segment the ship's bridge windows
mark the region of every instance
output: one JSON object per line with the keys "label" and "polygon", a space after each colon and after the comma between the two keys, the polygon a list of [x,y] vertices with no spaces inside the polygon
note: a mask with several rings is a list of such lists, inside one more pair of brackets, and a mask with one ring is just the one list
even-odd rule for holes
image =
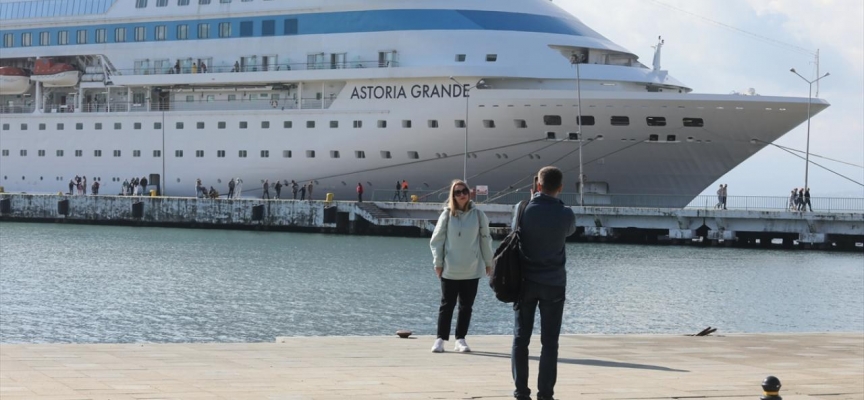
{"label": "ship's bridge windows", "polygon": [[161,150],[154,150],[153,153],[153,157],[156,158],[160,158],[161,156]]}
{"label": "ship's bridge windows", "polygon": [[385,120],[378,120],[377,123],[378,128],[387,128],[387,121]]}
{"label": "ship's bridge windows", "polygon": [[176,129],[180,130],[184,129],[184,123],[182,122],[176,122],[175,127]]}
{"label": "ship's bridge windows", "polygon": [[161,130],[162,128],[162,123],[160,122],[154,122],[153,129],[156,130]]}
{"label": "ship's bridge windows", "polygon": [[[253,36],[254,25],[253,21],[240,21],[240,37],[249,37]],[[227,36],[219,36],[222,37],[230,37],[230,23],[221,23],[220,26],[220,34],[221,32],[221,27],[223,24],[227,24],[229,28]]]}
{"label": "ship's bridge windows", "polygon": [[187,40],[188,38],[188,25],[186,24],[182,24],[177,26],[177,30],[176,35],[178,40]]}
{"label": "ship's bridge windows", "polygon": [[308,120],[310,121],[306,121],[306,128],[311,129],[315,128],[315,121],[313,120]]}
{"label": "ship's bridge windows", "polygon": [[87,44],[87,30],[77,30],[77,34],[76,32],[77,38],[76,43],[79,44]]}
{"label": "ship's bridge windows", "polygon": [[117,130],[121,130],[122,128],[122,124],[118,122],[114,123],[114,129]]}
{"label": "ship's bridge windows", "polygon": [[629,126],[629,117],[625,116],[612,116],[610,121],[612,126]]}
{"label": "ship's bridge windows", "polygon": [[283,121],[283,128],[285,129],[289,129],[293,128],[293,121]]}
{"label": "ship's bridge windows", "polygon": [[297,35],[299,30],[298,19],[284,19],[283,34],[286,35]]}
{"label": "ship's bridge windows", "polygon": [[38,126],[38,130],[46,130],[46,124],[44,123],[40,123]]}
{"label": "ship's bridge windows", "polygon": [[248,127],[248,122],[246,121],[240,121],[239,126],[240,129],[247,129]]}
{"label": "ship's bridge windows", "polygon": [[562,119],[560,116],[556,115],[546,115],[542,118],[544,119],[544,124],[548,126],[560,126],[562,123]]}
{"label": "ship's bridge windows", "polygon": [[199,23],[198,26],[198,39],[206,39],[210,37],[210,24],[206,23]]}
{"label": "ship's bridge windows", "polygon": [[438,121],[436,120],[428,120],[428,127],[431,128],[438,128],[439,126]]}
{"label": "ship's bridge windows", "polygon": [[[274,36],[275,34],[275,20],[266,20],[262,21],[262,36]],[[242,31],[242,26],[241,28],[241,33]]]}
{"label": "ship's bridge windows", "polygon": [[412,121],[410,120],[402,120],[402,127],[405,128],[411,128],[412,126]]}
{"label": "ship's bridge windows", "polygon": [[102,151],[100,150],[94,150],[94,157],[101,157],[102,155]]}
{"label": "ship's bridge windows", "polygon": [[57,128],[55,129],[59,131],[64,130],[65,126],[64,123],[57,123],[56,127]]}
{"label": "ship's bridge windows", "polygon": [[135,7],[138,8],[146,8],[147,6],[147,0],[136,0],[136,4]]}
{"label": "ship's bridge windows", "polygon": [[520,119],[516,119],[515,118],[514,123],[517,128],[523,129],[527,128],[527,124],[526,120]]}
{"label": "ship's bridge windows", "polygon": [[665,117],[646,117],[646,122],[648,126],[657,127],[667,126],[666,125],[666,121]]}
{"label": "ship's bridge windows", "polygon": [[[219,23],[218,27],[219,37],[222,38],[227,38],[231,37],[231,23],[229,22],[221,22],[223,23]],[[250,33],[251,31],[251,24],[250,26]],[[241,32],[242,34],[242,30],[241,28]],[[241,25],[242,27],[242,22]],[[250,35],[251,37],[251,32]]]}
{"label": "ship's bridge windows", "polygon": [[495,128],[495,121],[493,120],[483,120],[483,123],[484,127],[489,128]]}
{"label": "ship's bridge windows", "polygon": [[190,0],[178,0],[177,6],[188,6],[190,4]]}
{"label": "ship's bridge windows", "polygon": [[114,42],[118,43],[125,42],[126,42],[126,28],[118,27],[120,28],[115,28],[114,35]]}
{"label": "ship's bridge windows", "polygon": [[38,157],[44,157],[46,152],[44,151],[46,150],[38,150],[37,153]]}
{"label": "ship's bridge windows", "polygon": [[133,157],[140,157],[141,155],[141,151],[139,150],[133,150]]}
{"label": "ship's bridge windows", "polygon": [[40,33],[40,38],[39,42],[40,46],[49,46],[50,44],[50,32],[44,31]]}
{"label": "ship's bridge windows", "polygon": [[466,54],[457,54],[455,60],[457,62],[465,62],[466,60]]}
{"label": "ship's bridge windows", "polygon": [[496,62],[497,60],[497,54],[487,54],[486,57],[486,61],[489,62]]}
{"label": "ship's bridge windows", "polygon": [[197,130],[198,129],[205,129],[205,123],[200,121],[196,123]]}
{"label": "ship's bridge windows", "polygon": [[168,4],[168,0],[157,0],[156,7],[166,7]]}
{"label": "ship's bridge windows", "polygon": [[3,39],[3,47],[6,48],[12,48],[14,45],[14,35],[10,33],[5,33]]}
{"label": "ship's bridge windows", "polygon": [[217,150],[217,158],[225,158],[226,154],[226,151],[224,150]]}
{"label": "ship's bridge windows", "polygon": [[330,123],[329,124],[330,128],[338,128],[339,126],[339,124],[337,120],[332,120],[328,122]]}
{"label": "ship's bridge windows", "polygon": [[704,120],[701,118],[684,118],[683,121],[683,125],[686,127],[703,127],[704,125]]}
{"label": "ship's bridge windows", "polygon": [[22,33],[22,47],[30,47],[32,44],[32,34],[29,32],[24,32],[26,33]]}
{"label": "ship's bridge windows", "polygon": [[261,128],[264,129],[269,129],[270,127],[270,121],[261,121]]}
{"label": "ship's bridge windows", "polygon": [[577,124],[581,125],[582,126],[591,126],[595,125],[595,117],[593,116],[582,116],[581,118],[577,116]]}
{"label": "ship's bridge windows", "polygon": [[106,29],[102,28],[98,29],[96,29],[95,34],[95,42],[98,43],[106,43],[107,41],[107,33]]}
{"label": "ship's bridge windows", "polygon": [[380,154],[382,159],[391,159],[392,157],[392,155],[390,151],[381,151]]}
{"label": "ship's bridge windows", "polygon": [[69,42],[69,32],[65,30],[58,32],[58,45],[67,45]]}
{"label": "ship's bridge windows", "polygon": [[455,127],[458,128],[465,128],[466,126],[465,120],[455,120]]}

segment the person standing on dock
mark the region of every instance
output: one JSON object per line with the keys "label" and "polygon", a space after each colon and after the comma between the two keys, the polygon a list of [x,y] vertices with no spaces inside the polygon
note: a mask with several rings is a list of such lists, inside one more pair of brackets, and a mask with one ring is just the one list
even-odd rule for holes
{"label": "person standing on dock", "polygon": [[465,182],[456,179],[451,185],[450,194],[447,206],[440,215],[430,242],[433,258],[434,271],[441,283],[441,297],[437,325],[437,338],[432,347],[432,352],[439,353],[444,352],[443,343],[449,340],[453,311],[458,299],[459,311],[455,333],[456,342],[454,350],[458,352],[471,352],[465,340],[469,327],[480,277],[491,274],[494,255],[488,217],[470,201],[470,190]]}
{"label": "person standing on dock", "polygon": [[236,178],[236,189],[235,198],[241,198],[242,192],[242,186],[243,182],[241,178],[237,177],[239,178]]}
{"label": "person standing on dock", "polygon": [[716,193],[718,202],[716,204],[714,208],[716,209],[720,209],[722,205],[723,193],[723,184],[720,184],[718,189]]}
{"label": "person standing on dock", "polygon": [[82,186],[83,195],[87,195],[87,180],[86,176],[83,176],[82,179]]}
{"label": "person standing on dock", "polygon": [[269,185],[269,180],[265,179],[264,183],[263,184],[263,190],[262,199],[270,199],[269,189],[270,183]]}
{"label": "person standing on dock", "polygon": [[121,195],[126,196],[128,193],[128,188],[129,184],[128,179],[124,179],[124,180],[121,187],[122,189]]}
{"label": "person standing on dock", "polygon": [[308,198],[310,201],[313,199],[313,181],[310,180],[307,186]]}
{"label": "person standing on dock", "polygon": [[229,190],[227,196],[228,199],[232,199],[234,196],[235,187],[236,183],[234,178],[231,178],[231,180],[229,180],[228,185]]}
{"label": "person standing on dock", "polygon": [[406,180],[402,180],[401,186],[402,192],[402,201],[408,202],[408,184]]}
{"label": "person standing on dock", "polygon": [[798,191],[796,201],[797,207],[797,211],[803,211],[804,209],[804,192],[805,192],[804,188],[800,188]]}
{"label": "person standing on dock", "polygon": [[725,210],[727,209],[727,202],[728,188],[728,184],[721,185],[722,187],[722,195],[721,199],[722,209]]}
{"label": "person standing on dock", "polygon": [[280,199],[282,186],[283,186],[280,180],[277,180],[275,186],[276,195],[275,197],[276,199]]}
{"label": "person standing on dock", "polygon": [[804,204],[802,207],[802,211],[806,211],[808,206],[810,212],[813,212],[812,207],[809,188],[805,188],[805,192],[803,197],[804,199]]}
{"label": "person standing on dock", "polygon": [[302,185],[299,190],[300,192],[300,199],[301,201],[305,200],[306,189],[306,185]]}
{"label": "person standing on dock", "polygon": [[358,185],[356,189],[358,196],[358,202],[363,202],[363,197],[364,189],[362,185],[362,183],[358,182]]}
{"label": "person standing on dock", "polygon": [[69,185],[68,183],[69,191],[68,195],[73,195],[75,194],[74,189],[75,191],[75,182],[74,178],[70,178]]}
{"label": "person standing on dock", "polygon": [[396,182],[396,186],[394,194],[392,201],[399,201],[401,198],[401,187],[402,187],[401,183],[398,179]]}
{"label": "person standing on dock", "polygon": [[[536,308],[540,309],[541,342],[542,346],[539,365],[537,400],[552,400],[557,376],[558,344],[566,293],[566,263],[565,240],[576,231],[574,212],[558,199],[563,187],[563,175],[560,169],[549,166],[541,169],[538,174],[538,193],[529,201],[522,214],[520,227],[521,231],[522,271],[521,298],[514,304],[515,316],[514,337],[511,356],[511,369],[515,386],[514,396],[519,400],[530,399],[531,391],[528,386],[529,368],[529,344],[533,331]],[[519,205],[514,210],[511,228],[515,230],[518,219]]]}
{"label": "person standing on dock", "polygon": [[791,194],[789,198],[788,209],[790,211],[794,211],[796,208],[797,188],[793,188],[791,192]]}
{"label": "person standing on dock", "polygon": [[293,180],[291,181],[292,199],[295,200],[297,199],[298,187],[299,185]]}
{"label": "person standing on dock", "polygon": [[148,194],[146,191],[148,185],[148,181],[146,177],[147,176],[140,178],[139,182],[140,190],[142,196],[148,196]]}

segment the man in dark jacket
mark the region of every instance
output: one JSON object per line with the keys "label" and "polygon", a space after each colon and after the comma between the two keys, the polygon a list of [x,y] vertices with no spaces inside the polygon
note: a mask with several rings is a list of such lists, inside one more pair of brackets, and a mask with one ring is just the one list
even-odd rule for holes
{"label": "man in dark jacket", "polygon": [[[557,167],[544,167],[538,172],[537,191],[525,208],[521,223],[522,276],[522,297],[515,306],[515,325],[511,359],[512,370],[515,387],[514,396],[521,400],[530,399],[531,391],[528,386],[528,376],[529,344],[533,329],[536,310],[539,306],[541,318],[541,337],[542,347],[539,366],[537,400],[552,400],[557,376],[558,341],[562,322],[566,288],[566,272],[565,239],[575,232],[575,214],[557,198],[563,187],[563,174]],[[515,230],[516,218],[515,212],[512,227]]]}

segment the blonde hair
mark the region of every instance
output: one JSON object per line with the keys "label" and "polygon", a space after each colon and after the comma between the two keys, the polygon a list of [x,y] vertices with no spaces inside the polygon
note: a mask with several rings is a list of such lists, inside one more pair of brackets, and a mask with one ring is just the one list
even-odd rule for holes
{"label": "blonde hair", "polygon": [[[461,185],[470,190],[467,184],[463,180],[457,179],[452,181],[451,186],[449,192],[449,198],[447,204],[450,210],[451,216],[455,216],[458,209],[458,205],[455,200],[454,191],[457,186]],[[467,211],[470,200],[470,195],[469,198],[469,202],[466,202],[465,209],[460,211]]]}

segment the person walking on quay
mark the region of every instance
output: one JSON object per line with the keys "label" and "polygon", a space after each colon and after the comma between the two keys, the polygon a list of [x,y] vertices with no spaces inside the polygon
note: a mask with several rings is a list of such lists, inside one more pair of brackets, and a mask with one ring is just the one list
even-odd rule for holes
{"label": "person walking on quay", "polygon": [[276,194],[275,198],[278,199],[280,199],[281,192],[282,186],[283,186],[281,181],[279,180],[277,180],[275,186],[275,190]]}
{"label": "person walking on quay", "polygon": [[804,202],[802,206],[802,211],[806,211],[808,206],[810,212],[813,212],[812,207],[809,188],[805,188],[805,192],[803,196]]}
{"label": "person walking on quay", "polygon": [[263,184],[263,190],[262,199],[270,199],[269,188],[270,184],[268,179],[267,181],[266,178]]}
{"label": "person walking on quay", "polygon": [[299,187],[297,186],[299,186],[293,179],[291,182],[292,198],[292,200],[296,200]]}
{"label": "person walking on quay", "polygon": [[231,178],[228,183],[228,186],[229,190],[227,196],[228,199],[232,199],[234,196],[234,192],[236,183],[234,178]]}
{"label": "person walking on quay", "polygon": [[716,209],[720,209],[722,205],[723,188],[723,184],[720,184],[718,189],[716,193],[718,202],[716,203],[714,208]]}
{"label": "person walking on quay", "polygon": [[243,182],[241,178],[237,177],[239,178],[236,178],[236,189],[235,198],[241,198],[242,194],[242,186]]}
{"label": "person walking on quay", "polygon": [[401,198],[401,191],[402,185],[401,183],[398,179],[396,182],[396,186],[394,194],[392,201],[399,201]]}
{"label": "person walking on quay", "polygon": [[804,192],[804,188],[799,188],[798,191],[796,201],[797,207],[797,211],[803,211],[804,207],[804,196],[803,198]]}
{"label": "person walking on quay", "polygon": [[793,211],[796,209],[797,189],[793,188],[790,195],[788,205],[788,209],[789,211]]}
{"label": "person walking on quay", "polygon": [[430,242],[434,271],[441,283],[441,298],[437,323],[437,337],[432,348],[432,352],[439,353],[444,351],[444,342],[449,340],[451,323],[454,308],[458,299],[459,311],[455,333],[456,342],[454,350],[458,352],[471,352],[470,348],[465,340],[469,327],[480,278],[484,275],[491,275],[494,256],[488,218],[470,199],[470,190],[465,182],[455,179],[451,185],[449,201],[440,215]]}
{"label": "person walking on quay", "polygon": [[147,176],[140,178],[139,183],[141,194],[143,196],[147,196],[149,195],[146,190],[148,185],[148,181],[146,177]]}
{"label": "person walking on quay", "polygon": [[727,202],[728,188],[728,184],[724,184],[723,186],[722,184],[722,195],[721,199],[722,209],[725,210],[727,209]]}
{"label": "person walking on quay", "polygon": [[362,185],[362,183],[358,182],[358,185],[356,189],[358,196],[358,202],[363,202],[363,197],[364,189]]}
{"label": "person walking on quay", "polygon": [[313,181],[310,180],[307,186],[308,198],[310,201],[313,199]]}
{"label": "person walking on quay", "polygon": [[406,180],[403,180],[401,184],[402,194],[402,200],[407,202],[408,200],[408,184]]}
{"label": "person walking on quay", "polygon": [[301,201],[305,200],[306,189],[306,185],[302,185],[299,189],[300,195],[300,199]]}
{"label": "person walking on quay", "polygon": [[[565,239],[576,231],[574,213],[558,198],[563,187],[563,175],[559,168],[543,167],[538,174],[538,192],[527,204],[522,213],[520,227],[521,231],[522,275],[521,297],[514,306],[515,321],[514,336],[511,357],[511,369],[515,386],[514,396],[520,400],[530,399],[531,391],[528,386],[529,368],[529,345],[533,329],[536,310],[539,306],[541,319],[540,323],[542,348],[540,358],[536,400],[552,400],[557,373],[558,343],[565,302],[566,282],[566,262]],[[517,205],[510,228],[515,229],[519,220]]]}

